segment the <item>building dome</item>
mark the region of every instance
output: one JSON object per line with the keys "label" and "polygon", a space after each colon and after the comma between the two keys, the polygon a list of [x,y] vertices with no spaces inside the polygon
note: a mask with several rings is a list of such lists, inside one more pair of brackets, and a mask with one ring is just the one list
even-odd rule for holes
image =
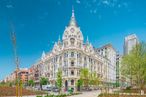
{"label": "building dome", "polygon": [[83,37],[82,33],[80,29],[80,27],[78,27],[75,17],[73,8],[72,10],[72,14],[71,19],[68,25],[65,29],[62,39],[63,40],[67,40],[72,38],[73,40],[73,38],[78,40],[83,41]]}

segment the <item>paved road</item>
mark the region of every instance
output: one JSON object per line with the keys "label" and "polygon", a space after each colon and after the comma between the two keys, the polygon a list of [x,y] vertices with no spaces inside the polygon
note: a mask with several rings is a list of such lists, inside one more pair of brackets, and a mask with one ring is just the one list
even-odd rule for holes
{"label": "paved road", "polygon": [[83,93],[78,95],[70,96],[68,97],[96,97],[100,94],[100,90],[95,90],[97,91],[93,91],[83,92]]}

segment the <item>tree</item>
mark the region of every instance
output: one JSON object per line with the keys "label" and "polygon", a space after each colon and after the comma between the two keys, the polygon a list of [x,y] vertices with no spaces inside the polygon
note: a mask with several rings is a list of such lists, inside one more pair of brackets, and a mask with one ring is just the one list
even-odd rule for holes
{"label": "tree", "polygon": [[146,68],[145,70],[146,66],[146,44],[144,43],[139,43],[141,44],[137,44],[128,55],[125,55],[122,59],[122,64],[121,69],[122,75],[123,75],[130,78],[131,80],[131,85],[132,87],[132,83],[136,84],[137,87],[142,90],[144,87],[146,80]]}
{"label": "tree", "polygon": [[96,72],[91,72],[90,75],[89,84],[92,86],[97,87],[95,86],[99,85],[100,80],[98,76],[97,77]]}
{"label": "tree", "polygon": [[33,81],[32,79],[28,81],[28,85],[32,87],[34,86],[34,79]]}
{"label": "tree", "polygon": [[48,79],[44,77],[41,77],[40,82],[41,88],[42,90],[42,85],[47,85],[48,83]]}
{"label": "tree", "polygon": [[13,83],[11,82],[9,82],[9,86],[12,87]]}
{"label": "tree", "polygon": [[61,69],[58,69],[57,76],[57,86],[59,89],[59,94],[61,92],[62,86],[62,73]]}
{"label": "tree", "polygon": [[82,68],[80,71],[80,80],[82,80],[83,84],[84,87],[88,88],[89,84],[89,70],[86,68]]}
{"label": "tree", "polygon": [[1,83],[0,81],[0,86],[5,86],[6,83],[3,81]]}
{"label": "tree", "polygon": [[83,84],[83,80],[79,79],[76,84],[78,91],[80,91],[81,87]]}
{"label": "tree", "polygon": [[98,76],[97,77],[96,72],[91,72],[91,74],[87,68],[82,68],[80,71],[80,76],[81,86],[82,84],[85,88],[89,88],[89,84],[91,86],[97,87],[95,86],[99,85],[100,80]]}
{"label": "tree", "polygon": [[94,84],[95,79],[94,81],[94,75],[95,74],[91,73],[89,75],[89,85],[91,86],[95,85]]}

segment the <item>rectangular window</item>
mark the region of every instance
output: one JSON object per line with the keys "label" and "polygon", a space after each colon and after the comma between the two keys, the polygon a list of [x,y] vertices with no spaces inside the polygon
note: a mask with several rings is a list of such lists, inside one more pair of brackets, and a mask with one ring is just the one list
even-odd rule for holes
{"label": "rectangular window", "polygon": [[74,66],[74,62],[72,60],[71,65],[72,66]]}
{"label": "rectangular window", "polygon": [[74,75],[74,71],[72,69],[71,74],[72,75]]}
{"label": "rectangular window", "polygon": [[71,57],[74,57],[74,52],[71,52]]}

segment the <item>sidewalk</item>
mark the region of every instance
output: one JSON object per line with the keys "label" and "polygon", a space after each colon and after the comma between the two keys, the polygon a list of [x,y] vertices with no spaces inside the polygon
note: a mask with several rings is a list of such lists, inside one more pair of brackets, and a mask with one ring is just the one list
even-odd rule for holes
{"label": "sidewalk", "polygon": [[[22,97],[35,97],[40,95],[29,95],[29,96],[22,96]],[[2,97],[16,97],[16,96],[2,96]],[[44,97],[45,95],[42,95]],[[41,96],[41,95],[40,96]],[[1,96],[0,96],[1,97]]]}

